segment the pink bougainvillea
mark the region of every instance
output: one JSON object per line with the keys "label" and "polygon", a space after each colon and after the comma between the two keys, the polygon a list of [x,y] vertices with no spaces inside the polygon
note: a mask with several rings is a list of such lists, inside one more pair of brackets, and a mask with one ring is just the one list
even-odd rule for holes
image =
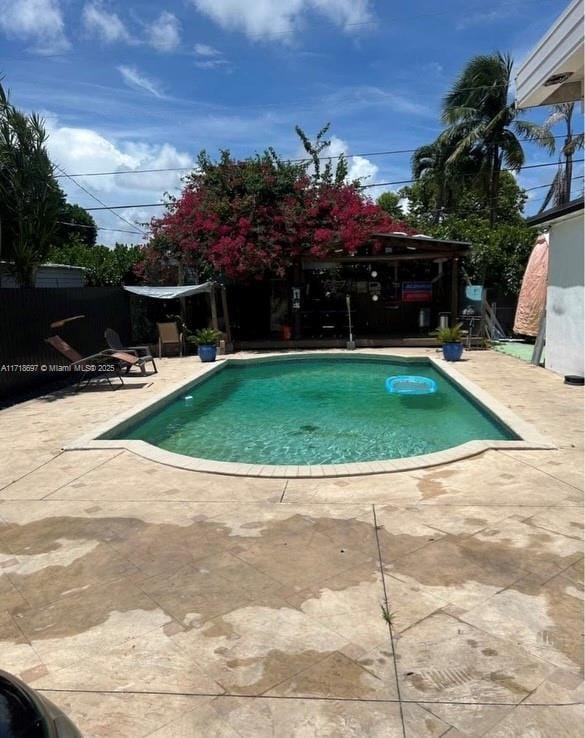
{"label": "pink bougainvillea", "polygon": [[268,154],[251,160],[235,161],[225,152],[219,163],[213,163],[206,157],[200,157],[199,168],[187,181],[180,197],[170,203],[165,214],[151,222],[152,239],[145,248],[139,269],[145,277],[155,268],[162,275],[161,260],[180,261],[206,275],[223,275],[229,279],[244,280],[269,274],[282,276],[304,256],[324,258],[342,254],[353,255],[367,244],[378,249],[374,233],[398,231],[413,233],[405,224],[396,221],[378,206],[366,198],[355,184],[316,181],[307,175],[305,167],[285,163]]}

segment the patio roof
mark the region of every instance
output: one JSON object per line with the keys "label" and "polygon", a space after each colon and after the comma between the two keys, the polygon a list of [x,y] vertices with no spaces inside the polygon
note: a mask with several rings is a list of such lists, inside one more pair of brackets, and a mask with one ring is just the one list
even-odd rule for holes
{"label": "patio roof", "polygon": [[[355,254],[351,255],[327,256],[325,261],[330,262],[351,263],[370,262],[389,262],[413,260],[433,260],[439,258],[453,259],[466,256],[471,248],[470,243],[435,238],[423,235],[410,236],[401,232],[372,234],[372,237],[384,243],[384,252],[370,255]],[[315,258],[310,261],[317,261]]]}

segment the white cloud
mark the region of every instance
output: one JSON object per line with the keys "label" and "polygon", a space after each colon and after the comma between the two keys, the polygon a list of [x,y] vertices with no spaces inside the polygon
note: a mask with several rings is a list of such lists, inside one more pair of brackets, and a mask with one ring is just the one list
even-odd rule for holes
{"label": "white cloud", "polygon": [[58,0],[0,0],[0,28],[7,36],[32,40],[34,43],[33,50],[40,54],[52,54],[67,50],[70,45],[65,35],[63,15]]}
{"label": "white cloud", "polygon": [[356,25],[366,24],[372,22],[373,18],[371,13],[369,0],[310,0],[307,5],[312,6],[319,12],[326,16],[335,23],[346,29]]}
{"label": "white cloud", "polygon": [[[190,168],[195,165],[193,157],[168,143],[154,145],[134,140],[113,141],[94,129],[61,126],[57,118],[47,119],[48,150],[52,160],[65,171],[70,174],[109,171],[155,169]],[[181,177],[188,172],[159,172],[77,177],[79,182],[110,206],[117,205],[154,203],[162,200],[165,192],[177,194],[181,188]],[[61,178],[60,182],[70,201],[78,203],[85,207],[91,207],[99,205],[70,179]],[[129,208],[116,211],[132,223],[147,223],[152,216],[161,212],[159,208],[140,209]],[[131,230],[130,226],[123,224],[111,211],[95,211],[93,214],[99,226],[116,229]],[[118,233],[114,231],[99,231],[99,242],[112,245],[116,240],[126,242],[140,242],[141,234]]]}
{"label": "white cloud", "polygon": [[126,84],[131,88],[144,90],[156,97],[162,98],[163,96],[156,83],[142,73],[135,67],[120,65],[117,68]]}
{"label": "white cloud", "polygon": [[208,60],[195,62],[195,67],[202,69],[212,69],[220,67],[224,67],[229,65],[229,61],[219,58],[221,59],[210,59]]}
{"label": "white cloud", "polygon": [[370,10],[370,0],[277,0],[257,0],[246,2],[239,0],[191,0],[195,7],[225,29],[242,31],[252,38],[273,39],[292,36],[296,25],[304,14],[311,11],[316,12],[327,17],[335,24],[347,30],[353,25],[370,22],[372,18]]}
{"label": "white cloud", "polygon": [[[351,182],[358,179],[364,184],[370,184],[374,182],[379,169],[378,166],[365,157],[359,156],[348,158],[348,173],[346,181]],[[338,161],[338,157],[343,154],[347,157],[349,153],[349,146],[344,140],[336,136],[330,138],[330,145],[321,151],[322,167],[327,164],[326,157],[333,157],[331,161],[334,170]],[[303,150],[302,156],[307,156]]]}
{"label": "white cloud", "polygon": [[364,85],[342,88],[327,96],[327,105],[339,114],[352,113],[372,107],[382,108],[411,115],[436,118],[436,111],[425,104],[417,102],[413,99],[412,93],[408,94],[387,90],[375,86]]}
{"label": "white cloud", "polygon": [[217,57],[222,55],[222,52],[208,45],[204,44],[197,43],[194,47],[195,55],[202,57]]}
{"label": "white cloud", "polygon": [[149,44],[158,51],[163,52],[170,52],[176,50],[179,46],[181,41],[180,34],[180,25],[178,20],[175,15],[167,11],[163,11],[160,15],[147,29],[147,36]]}
{"label": "white cloud", "polygon": [[199,60],[195,62],[195,66],[201,69],[213,69],[215,68],[229,66],[228,60],[224,58],[223,53],[217,49],[208,45],[196,43],[194,47],[194,51]]}
{"label": "white cloud", "polygon": [[501,22],[517,15],[518,9],[511,6],[504,6],[490,10],[474,12],[463,16],[456,25],[456,30],[461,31],[471,27],[480,25],[482,26]]}
{"label": "white cloud", "polygon": [[82,18],[86,30],[98,36],[104,41],[108,43],[121,42],[132,43],[132,38],[123,22],[115,12],[111,12],[105,9],[101,3],[97,2],[91,2],[85,4],[83,11]]}

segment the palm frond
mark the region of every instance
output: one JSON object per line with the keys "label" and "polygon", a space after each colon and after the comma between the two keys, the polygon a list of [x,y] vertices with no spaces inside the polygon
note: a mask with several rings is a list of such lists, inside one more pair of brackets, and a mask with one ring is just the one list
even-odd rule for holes
{"label": "palm frond", "polygon": [[585,134],[581,133],[576,135],[571,136],[569,140],[566,141],[562,149],[563,156],[572,156],[576,151],[584,148],[584,135]]}
{"label": "palm frond", "polygon": [[442,120],[447,123],[452,123],[458,120],[458,111],[466,111],[473,108],[478,114],[485,114],[487,110],[507,106],[512,64],[510,57],[497,53],[490,55],[480,55],[472,58],[445,97],[443,103]]}
{"label": "palm frond", "polygon": [[563,170],[560,165],[548,190],[544,200],[538,212],[541,213],[546,210],[552,201],[554,207],[561,204],[563,185]]}
{"label": "palm frond", "polygon": [[519,134],[530,141],[546,149],[551,155],[555,150],[555,139],[549,128],[543,125],[542,126],[532,122],[520,120],[514,120],[514,127]]}
{"label": "palm frond", "polygon": [[485,125],[480,123],[480,124],[467,131],[465,135],[459,139],[459,140],[452,150],[446,161],[447,164],[453,164],[466,155],[468,155],[473,148],[484,140],[485,132]]}
{"label": "palm frond", "polygon": [[516,171],[518,170],[523,166],[525,159],[524,151],[520,142],[512,131],[505,131],[499,145],[504,163],[509,170]]}

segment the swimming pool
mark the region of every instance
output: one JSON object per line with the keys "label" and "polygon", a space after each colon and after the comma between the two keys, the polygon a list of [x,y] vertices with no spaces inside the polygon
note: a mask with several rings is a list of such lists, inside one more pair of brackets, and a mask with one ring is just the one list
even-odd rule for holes
{"label": "swimming pool", "polygon": [[[518,439],[517,435],[427,360],[406,363],[398,359],[371,358],[366,355],[349,358],[321,356],[313,358],[229,361],[193,386],[185,386],[181,392],[149,413],[106,434],[102,438],[145,442],[175,454],[202,459],[243,464],[304,467],[399,459],[430,454],[477,440],[504,441]],[[434,379],[439,387],[436,395],[401,397],[385,392],[385,379],[397,374],[414,374]]]}

